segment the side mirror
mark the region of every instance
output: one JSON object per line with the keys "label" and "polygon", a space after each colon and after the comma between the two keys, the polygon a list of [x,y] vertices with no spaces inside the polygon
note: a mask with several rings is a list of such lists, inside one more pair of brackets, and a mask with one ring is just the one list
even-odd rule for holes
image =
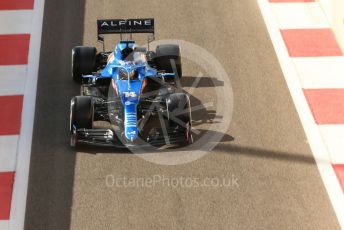
{"label": "side mirror", "polygon": [[175,73],[159,73],[159,76],[165,78],[171,78],[176,76]]}
{"label": "side mirror", "polygon": [[104,36],[102,35],[98,35],[98,42],[103,43],[104,41]]}
{"label": "side mirror", "polygon": [[98,33],[98,42],[102,43],[103,47],[103,52],[105,52],[105,39],[103,35],[99,35]]}
{"label": "side mirror", "polygon": [[95,84],[96,80],[96,77],[92,75],[83,75],[82,78],[82,83],[85,84]]}

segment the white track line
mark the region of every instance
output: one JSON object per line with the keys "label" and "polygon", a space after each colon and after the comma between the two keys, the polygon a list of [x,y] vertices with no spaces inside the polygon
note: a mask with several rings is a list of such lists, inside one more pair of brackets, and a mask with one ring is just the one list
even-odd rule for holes
{"label": "white track line", "polygon": [[20,65],[16,66],[0,66],[0,96],[11,95],[20,95],[24,94],[25,85],[27,72],[27,66],[23,66]]}
{"label": "white track line", "polygon": [[317,2],[313,2],[311,3],[271,3],[271,7],[276,18],[280,29],[286,29],[293,28],[291,29],[306,28],[329,28],[329,24],[321,8]]}
{"label": "white track line", "polygon": [[344,196],[340,184],[332,167],[326,147],[324,144],[318,127],[315,123],[307,102],[303,93],[297,72],[289,55],[285,45],[278,26],[274,17],[270,4],[267,0],[257,0],[259,5],[269,33],[279,61],[286,81],[302,124],[314,157],[319,171],[333,207],[342,230],[344,227]]}
{"label": "white track line", "polygon": [[10,230],[19,230],[24,229],[28,181],[30,160],[33,128],[35,108],[36,94],[38,74],[40,54],[41,41],[43,17],[44,6],[45,0],[35,0],[35,3],[32,18],[32,30],[31,34],[30,47],[27,78],[25,86],[24,100],[23,105],[21,134],[20,134],[17,157],[15,180],[13,189],[11,210],[10,225]]}
{"label": "white track line", "polygon": [[9,10],[7,11],[0,11],[0,34],[27,34],[31,33],[32,17],[32,10]]}
{"label": "white track line", "polygon": [[293,58],[293,61],[298,71],[301,82],[303,88],[344,88],[344,57],[317,57],[313,58]]}
{"label": "white track line", "polygon": [[319,128],[321,132],[322,136],[330,154],[332,164],[344,164],[344,125],[320,125]]}
{"label": "white track line", "polygon": [[18,143],[18,138],[17,134],[12,136],[0,136],[0,147],[1,145],[0,154],[0,172],[11,172],[15,171],[16,160],[16,156]]}

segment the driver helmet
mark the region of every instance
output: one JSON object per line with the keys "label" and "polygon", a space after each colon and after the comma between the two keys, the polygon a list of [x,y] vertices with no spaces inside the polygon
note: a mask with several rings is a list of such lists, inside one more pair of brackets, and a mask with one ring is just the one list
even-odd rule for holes
{"label": "driver helmet", "polygon": [[114,51],[114,55],[117,60],[124,60],[128,59],[133,52],[135,47],[136,47],[136,44],[133,42],[125,43],[121,43],[121,42],[117,44]]}

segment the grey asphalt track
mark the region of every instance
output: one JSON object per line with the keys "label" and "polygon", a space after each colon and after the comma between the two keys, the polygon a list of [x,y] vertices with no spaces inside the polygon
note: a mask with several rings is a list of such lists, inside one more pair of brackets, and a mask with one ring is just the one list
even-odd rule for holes
{"label": "grey asphalt track", "polygon": [[[340,229],[316,166],[284,79],[258,6],[255,0],[195,0],[153,1],[131,0],[46,0],[33,141],[25,228],[29,230],[100,229],[275,229]],[[70,56],[72,47],[83,44],[100,46],[96,41],[95,19],[100,18],[130,18],[155,17],[157,39],[181,39],[197,44],[210,52],[218,59],[230,76],[234,95],[234,108],[233,119],[224,138],[212,152],[192,163],[175,166],[166,166],[150,163],[131,153],[92,148],[76,153],[69,147],[68,124],[70,98],[79,92],[78,86],[71,81],[70,70]],[[173,187],[163,186],[127,188],[105,185],[107,175],[130,178],[150,178],[157,175],[170,179],[177,178],[215,178],[236,179],[231,187]],[[196,89],[194,94],[205,95],[215,89],[205,81],[203,86]],[[185,67],[190,79],[194,79],[193,73]]]}

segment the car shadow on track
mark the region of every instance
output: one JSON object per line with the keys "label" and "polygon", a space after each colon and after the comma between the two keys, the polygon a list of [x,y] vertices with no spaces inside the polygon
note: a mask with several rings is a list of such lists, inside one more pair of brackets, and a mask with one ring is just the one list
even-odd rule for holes
{"label": "car shadow on track", "polygon": [[192,114],[192,121],[194,128],[203,124],[212,124],[221,122],[223,117],[218,115],[217,114],[215,104],[216,106],[216,101],[212,101],[213,99],[208,100],[204,101],[191,93],[191,94],[187,91],[183,89],[184,88],[211,88],[220,87],[224,86],[224,82],[219,80],[215,78],[204,76],[200,77],[190,76],[182,76],[180,83],[182,87],[183,92],[189,95],[190,99]]}
{"label": "car shadow on track", "polygon": [[[248,157],[255,157],[262,158],[268,160],[290,161],[295,162],[307,164],[315,164],[315,160],[313,156],[311,155],[305,155],[295,152],[289,152],[272,150],[252,147],[241,146],[225,143],[220,143],[220,144],[216,146],[215,150],[221,153],[233,155],[244,155]],[[322,162],[322,160],[318,161]]]}
{"label": "car shadow on track", "polygon": [[206,76],[197,77],[193,76],[183,76],[181,79],[181,83],[183,87],[217,87],[224,86],[224,82],[219,80],[218,79]]}
{"label": "car shadow on track", "polygon": [[[301,163],[306,164],[315,164],[314,158],[310,155],[305,155],[295,152],[289,152],[272,150],[252,147],[240,146],[233,144],[235,139],[233,136],[226,134],[221,134],[223,137],[217,144],[214,148],[214,151],[225,154],[236,155],[244,155],[248,157],[255,157],[262,158],[268,160],[289,161]],[[100,153],[105,154],[134,154],[128,149],[118,149],[109,147],[83,146],[78,149],[78,152],[82,151],[81,152],[89,154],[96,154]],[[146,152],[149,154],[153,153],[176,152],[182,150],[182,148],[176,147],[165,149],[156,149],[150,152]],[[219,133],[215,131],[203,130],[199,130],[200,134],[194,137],[196,143],[205,133],[209,133],[209,131],[211,135],[219,135]],[[196,151],[201,149],[202,145],[197,145],[192,146],[192,145],[187,148],[187,151]],[[322,162],[321,158],[319,161]]]}

